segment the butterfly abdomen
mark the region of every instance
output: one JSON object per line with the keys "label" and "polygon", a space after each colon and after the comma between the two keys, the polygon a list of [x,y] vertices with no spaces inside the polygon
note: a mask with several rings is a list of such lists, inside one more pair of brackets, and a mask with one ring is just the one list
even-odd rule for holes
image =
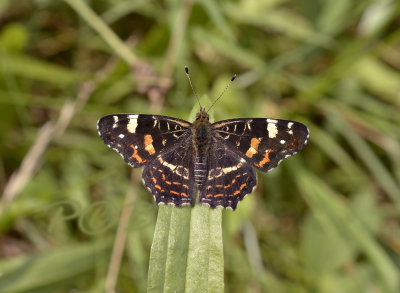
{"label": "butterfly abdomen", "polygon": [[196,161],[194,164],[194,171],[195,183],[199,186],[201,186],[205,181],[207,177],[207,163],[205,162],[198,162],[197,158],[196,157]]}

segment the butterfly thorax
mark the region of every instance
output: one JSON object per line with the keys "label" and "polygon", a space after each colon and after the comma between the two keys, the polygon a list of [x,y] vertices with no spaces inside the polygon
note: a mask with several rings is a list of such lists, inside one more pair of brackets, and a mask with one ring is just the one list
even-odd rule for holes
{"label": "butterfly thorax", "polygon": [[194,172],[195,180],[197,185],[201,185],[205,181],[207,174],[207,161],[211,139],[211,125],[209,121],[209,117],[207,113],[204,108],[201,108],[199,112],[196,116],[196,120],[194,122],[192,126],[192,139],[195,152],[194,168]]}

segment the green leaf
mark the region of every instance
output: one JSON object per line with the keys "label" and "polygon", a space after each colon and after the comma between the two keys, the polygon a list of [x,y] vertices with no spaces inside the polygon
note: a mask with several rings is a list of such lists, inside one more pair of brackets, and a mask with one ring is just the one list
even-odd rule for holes
{"label": "green leaf", "polygon": [[24,55],[20,55],[0,53],[0,66],[3,67],[3,71],[0,71],[0,76],[12,73],[19,76],[36,80],[52,83],[58,85],[65,85],[72,84],[83,81],[89,78],[89,76],[82,73],[71,70],[43,61]]}
{"label": "green leaf", "polygon": [[223,268],[222,229],[221,225],[222,219],[222,209],[211,209],[207,206],[202,205],[198,205],[193,208],[191,220],[189,249],[188,254],[188,261],[186,273],[186,283],[185,292],[223,292]]}
{"label": "green leaf", "polygon": [[20,52],[24,49],[27,44],[29,38],[29,34],[26,28],[22,24],[18,23],[12,23],[5,26],[2,30],[0,37],[0,47],[5,51],[11,53]]}
{"label": "green leaf", "polygon": [[133,65],[138,60],[134,54],[99,16],[83,1],[75,0],[65,0],[93,29],[97,32],[110,47],[114,49],[116,53],[128,63],[128,64]]}
{"label": "green leaf", "polygon": [[400,204],[400,187],[385,166],[362,137],[353,129],[347,123],[343,118],[345,112],[338,109],[331,104],[329,108],[327,104],[324,107],[325,111],[330,114],[328,118],[334,127],[336,127],[349,142],[352,147],[356,150],[359,156],[364,162],[364,163],[376,179],[376,181],[380,183],[383,190],[385,190],[389,197],[398,205]]}
{"label": "green leaf", "polygon": [[74,284],[79,276],[83,275],[92,270],[99,264],[98,260],[104,257],[104,254],[110,246],[110,241],[101,240],[103,241],[77,245],[67,245],[56,250],[44,252],[33,256],[23,257],[11,260],[5,260],[0,262],[1,271],[2,275],[0,279],[0,292],[15,293],[30,293],[61,292],[62,284]]}
{"label": "green leaf", "polygon": [[343,202],[339,200],[339,196],[325,183],[315,175],[303,169],[300,164],[297,164],[296,172],[291,173],[296,177],[299,188],[310,206],[316,218],[324,229],[330,233],[335,233],[353,244],[369,258],[379,276],[382,283],[387,292],[398,292],[400,284],[400,272],[393,261],[390,258],[388,254],[373,237],[368,229],[366,229],[362,222]]}
{"label": "green leaf", "polygon": [[350,242],[336,233],[333,229],[324,229],[320,222],[319,223],[315,216],[311,214],[306,220],[302,230],[301,249],[304,265],[307,271],[307,274],[317,279],[325,277],[334,272],[334,270],[348,262],[352,256],[353,257],[355,252],[354,245],[350,240]]}
{"label": "green leaf", "polygon": [[190,215],[191,209],[188,207],[178,208],[170,207],[171,211],[170,226],[167,248],[167,254],[164,289],[163,292],[183,292],[184,288],[184,279],[186,267],[189,237],[189,231]]}

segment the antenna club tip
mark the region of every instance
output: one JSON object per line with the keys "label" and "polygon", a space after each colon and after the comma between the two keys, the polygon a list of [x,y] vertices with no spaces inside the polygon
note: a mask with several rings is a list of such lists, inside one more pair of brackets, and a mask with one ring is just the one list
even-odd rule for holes
{"label": "antenna club tip", "polygon": [[185,65],[184,68],[186,73],[188,74],[189,72],[188,66]]}
{"label": "antenna club tip", "polygon": [[236,79],[237,75],[235,74],[234,74],[231,80],[232,81],[234,81]]}

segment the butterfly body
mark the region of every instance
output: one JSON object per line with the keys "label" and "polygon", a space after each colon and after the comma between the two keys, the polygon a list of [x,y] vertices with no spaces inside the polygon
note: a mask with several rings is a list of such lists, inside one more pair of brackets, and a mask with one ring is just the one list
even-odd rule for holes
{"label": "butterfly body", "polygon": [[207,168],[208,156],[210,148],[211,142],[211,125],[209,121],[209,117],[205,110],[206,109],[201,108],[199,113],[196,115],[196,119],[192,125],[192,138],[194,153],[194,171],[195,181],[198,187],[206,180],[207,176]]}
{"label": "butterfly body", "polygon": [[213,208],[218,207],[235,209],[239,201],[252,191],[256,184],[256,174],[254,168],[266,172],[276,167],[283,159],[300,151],[306,145],[308,137],[308,128],[302,124],[294,121],[260,118],[242,118],[219,121],[211,124],[207,112],[201,108],[193,124],[180,119],[164,116],[140,114],[115,114],[102,117],[98,123],[98,132],[104,142],[119,153],[127,163],[133,167],[144,167],[142,178],[144,184],[153,195],[157,204],[172,204],[178,206],[193,204],[198,190],[200,202]]}

